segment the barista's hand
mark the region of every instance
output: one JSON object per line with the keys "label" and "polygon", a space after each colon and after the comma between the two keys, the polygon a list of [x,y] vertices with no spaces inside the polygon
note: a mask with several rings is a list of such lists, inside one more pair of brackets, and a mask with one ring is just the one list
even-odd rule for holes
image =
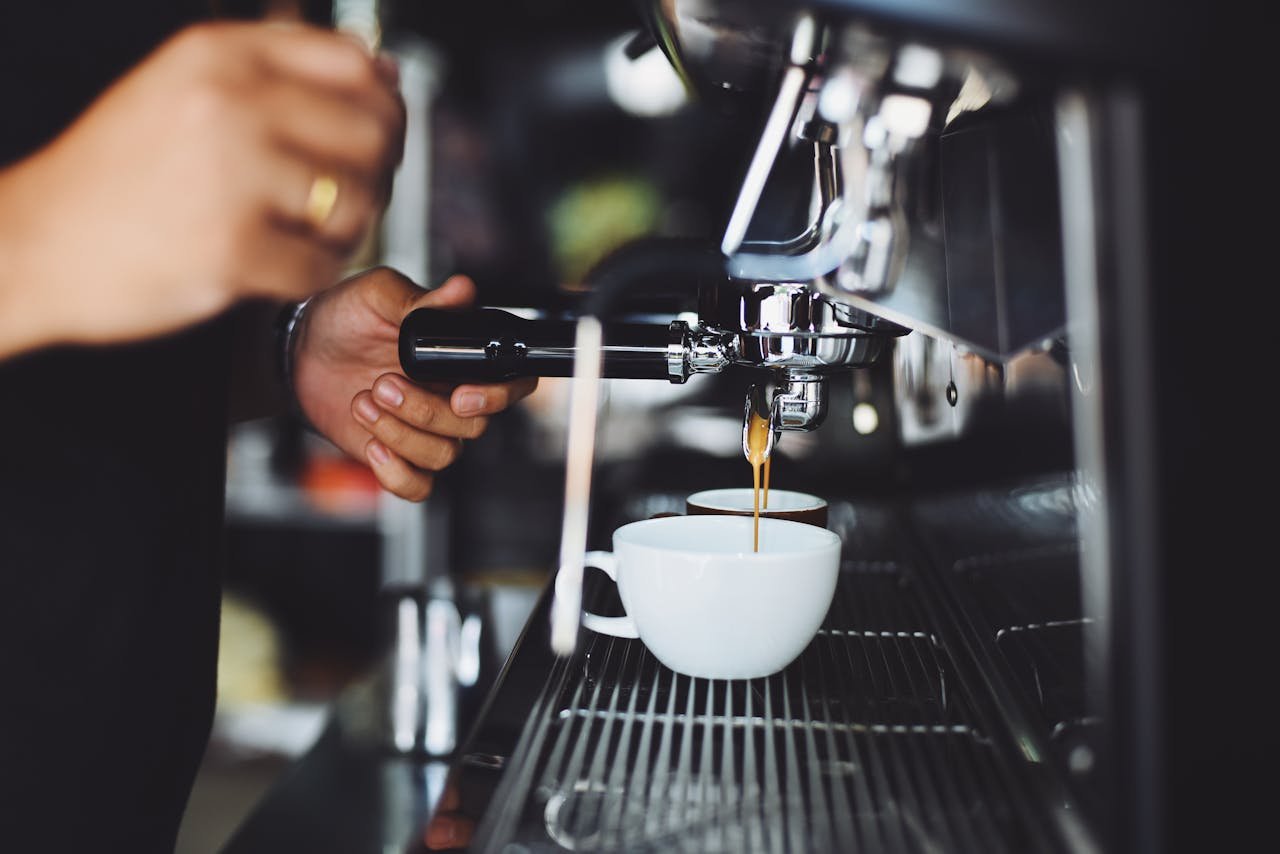
{"label": "barista's hand", "polygon": [[[223,22],[193,26],[174,36],[116,82],[52,143],[0,173],[0,356],[51,343],[120,341],[163,334],[202,320],[246,297],[297,299],[334,284],[382,206],[402,150],[405,117],[393,63],[373,57],[351,37],[301,24]],[[336,201],[323,221],[306,215],[313,185],[319,175],[336,179]]]}
{"label": "barista's hand", "polygon": [[427,292],[390,268],[376,268],[345,281],[311,300],[298,330],[294,383],[299,403],[311,424],[350,456],[367,462],[384,488],[414,502],[425,499],[432,488],[433,473],[450,465],[461,450],[461,440],[481,436],[490,416],[533,392],[537,381],[532,378],[498,384],[420,387],[400,374],[398,347],[400,321],[418,307],[450,308],[471,305],[475,295],[474,284],[466,277],[455,275],[438,288]]}

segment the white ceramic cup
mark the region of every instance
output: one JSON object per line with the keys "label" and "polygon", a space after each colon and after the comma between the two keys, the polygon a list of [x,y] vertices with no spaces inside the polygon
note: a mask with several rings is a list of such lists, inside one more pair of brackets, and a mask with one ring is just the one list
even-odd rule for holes
{"label": "white ceramic cup", "polygon": [[[768,506],[760,509],[761,517],[786,519],[826,527],[828,519],[828,502],[819,496],[790,490],[772,489],[768,492]],[[726,488],[705,490],[689,495],[686,500],[686,513],[691,514],[726,514],[754,516],[755,506],[755,492],[753,488]]]}
{"label": "white ceramic cup", "polygon": [[753,518],[730,515],[695,515],[652,518],[623,525],[613,533],[613,552],[588,552],[585,565],[603,569],[617,584],[626,616],[608,617],[586,612],[583,621],[588,629],[623,638],[639,638],[660,662],[676,672],[691,676],[716,679],[752,679],[778,672],[800,655],[818,631],[830,607],[838,576],[841,541],[831,530],[793,521],[764,518],[760,519],[760,550],[753,552]]}

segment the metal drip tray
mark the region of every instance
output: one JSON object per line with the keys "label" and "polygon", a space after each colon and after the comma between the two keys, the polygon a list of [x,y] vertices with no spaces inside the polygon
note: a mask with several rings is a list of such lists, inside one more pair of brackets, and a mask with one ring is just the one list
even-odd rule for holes
{"label": "metal drip tray", "polygon": [[586,633],[575,656],[556,662],[528,720],[470,850],[499,852],[564,850],[626,852],[1028,851],[1045,849],[1032,803],[1007,771],[1006,760],[983,731],[948,650],[927,622],[914,583],[892,563],[846,563],[832,609],[819,636],[789,669],[766,679],[727,682],[681,677],[659,664],[641,643]]}

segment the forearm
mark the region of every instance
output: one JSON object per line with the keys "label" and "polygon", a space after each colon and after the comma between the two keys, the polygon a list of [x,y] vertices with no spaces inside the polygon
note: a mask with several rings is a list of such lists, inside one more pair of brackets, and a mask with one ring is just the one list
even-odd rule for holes
{"label": "forearm", "polygon": [[4,256],[7,248],[0,239],[0,362],[52,343],[52,337],[39,313],[33,310],[30,301],[25,299],[20,287],[19,276],[12,274]]}
{"label": "forearm", "polygon": [[63,331],[58,324],[58,313],[48,297],[50,292],[38,263],[39,252],[32,235],[26,234],[23,224],[24,210],[31,202],[22,164],[0,169],[0,361],[61,341]]}

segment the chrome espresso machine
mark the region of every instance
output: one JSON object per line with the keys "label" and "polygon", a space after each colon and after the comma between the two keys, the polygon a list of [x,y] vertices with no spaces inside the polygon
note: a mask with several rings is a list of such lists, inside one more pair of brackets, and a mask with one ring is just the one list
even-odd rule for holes
{"label": "chrome espresso machine", "polygon": [[[647,48],[661,51],[700,100],[764,91],[772,105],[745,147],[740,189],[718,244],[669,237],[638,241],[611,254],[589,274],[577,316],[552,318],[497,309],[413,312],[401,325],[401,365],[418,382],[571,376],[559,568],[455,758],[432,819],[470,828],[456,848],[481,852],[618,851],[829,852],[866,851],[1161,852],[1195,839],[1207,815],[1186,813],[1188,766],[1210,767],[1214,751],[1188,722],[1208,707],[1168,665],[1177,635],[1190,630],[1179,579],[1199,553],[1180,519],[1196,468],[1167,468],[1197,426],[1181,417],[1159,365],[1187,363],[1166,325],[1183,311],[1177,189],[1164,143],[1190,58],[1181,8],[1096,3],[659,0],[637,4]],[[930,464],[897,467],[892,488],[874,496],[831,494],[830,525],[845,541],[840,583],[827,622],[804,654],[779,675],[741,683],[691,679],[666,670],[636,641],[597,635],[579,625],[584,607],[607,612],[612,593],[583,570],[593,512],[593,476],[602,377],[680,383],[695,375],[733,371],[753,378],[741,390],[744,437],[752,413],[769,418],[772,454],[804,434],[838,446],[874,429],[891,430],[897,458],[955,463],[950,479],[929,479]],[[672,297],[670,318],[635,321],[628,300]],[[828,465],[850,484],[867,475],[835,453]],[[1001,467],[996,461],[1019,454],[1036,465]]]}

